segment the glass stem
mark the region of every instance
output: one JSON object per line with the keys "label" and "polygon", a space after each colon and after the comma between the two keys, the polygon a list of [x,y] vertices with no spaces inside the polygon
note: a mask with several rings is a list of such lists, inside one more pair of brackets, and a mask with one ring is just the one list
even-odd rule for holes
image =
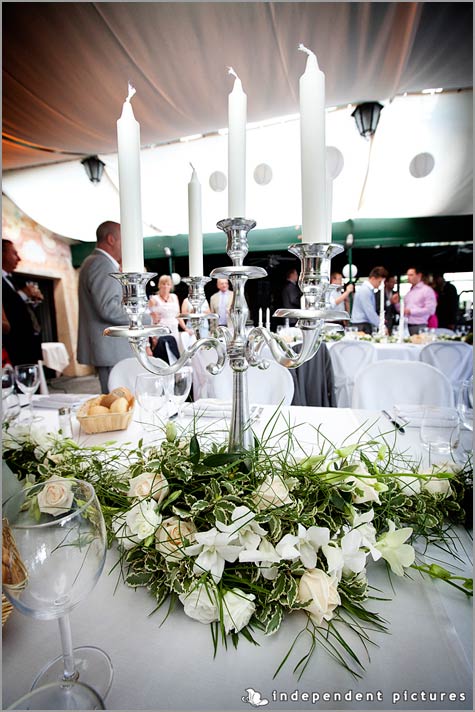
{"label": "glass stem", "polygon": [[32,393],[28,391],[27,396],[27,410],[29,418],[32,419],[33,417],[32,397]]}
{"label": "glass stem", "polygon": [[71,629],[69,615],[66,615],[58,619],[63,657],[63,680],[77,680],[79,677],[79,673],[76,668],[74,658],[72,643]]}

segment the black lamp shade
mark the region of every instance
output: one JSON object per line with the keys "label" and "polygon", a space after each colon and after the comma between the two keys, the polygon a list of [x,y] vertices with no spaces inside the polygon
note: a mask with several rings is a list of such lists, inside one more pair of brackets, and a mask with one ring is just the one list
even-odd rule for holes
{"label": "black lamp shade", "polygon": [[355,119],[358,131],[365,138],[369,138],[375,133],[379,120],[381,111],[384,107],[378,102],[367,102],[357,106],[352,115]]}
{"label": "black lamp shade", "polygon": [[85,169],[87,175],[89,179],[92,183],[99,183],[102,177],[104,167],[105,163],[100,160],[97,156],[89,156],[81,161],[81,162]]}

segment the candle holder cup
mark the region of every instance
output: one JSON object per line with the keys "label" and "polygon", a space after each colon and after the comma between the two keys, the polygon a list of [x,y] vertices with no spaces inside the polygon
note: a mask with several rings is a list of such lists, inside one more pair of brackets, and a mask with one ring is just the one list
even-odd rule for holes
{"label": "candle holder cup", "polygon": [[[176,373],[200,348],[214,348],[217,355],[216,363],[207,366],[208,371],[214,375],[220,372],[227,360],[231,368],[233,377],[232,410],[228,446],[229,452],[244,452],[252,450],[255,441],[249,423],[249,404],[247,382],[248,367],[269,368],[269,362],[265,357],[264,347],[268,347],[273,359],[286,368],[296,368],[313,357],[319,349],[325,333],[342,331],[342,327],[331,322],[349,318],[348,313],[328,308],[327,297],[330,287],[330,266],[332,257],[344,250],[341,246],[330,243],[307,243],[291,245],[288,250],[301,259],[300,288],[304,297],[305,309],[277,309],[273,316],[296,319],[302,334],[302,345],[299,354],[285,340],[262,325],[246,330],[246,322],[249,314],[244,292],[247,280],[265,277],[267,273],[263,268],[243,265],[248,251],[248,232],[256,225],[255,221],[239,217],[219,221],[217,225],[227,236],[227,253],[233,265],[213,269],[210,277],[230,279],[234,292],[234,298],[230,313],[231,327],[218,326],[218,314],[203,314],[204,287],[211,279],[202,275],[183,278],[188,285],[191,313],[179,316],[190,320],[198,340],[187,348],[173,365],[161,369],[150,362],[145,350],[148,333],[164,333],[164,328],[143,326],[143,315],[146,311],[145,285],[153,273],[112,275],[121,281],[124,294],[124,307],[130,322],[129,327],[110,327],[104,331],[104,335],[127,337],[139,361],[148,370],[161,376]],[[211,336],[199,340],[199,328],[205,318],[209,321]]]}

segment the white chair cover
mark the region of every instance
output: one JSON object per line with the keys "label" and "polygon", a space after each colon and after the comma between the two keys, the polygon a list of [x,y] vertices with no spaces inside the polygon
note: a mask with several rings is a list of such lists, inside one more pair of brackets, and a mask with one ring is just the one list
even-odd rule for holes
{"label": "white chair cover", "polygon": [[353,391],[352,408],[376,410],[392,409],[395,404],[402,403],[413,405],[432,405],[452,407],[454,402],[451,384],[445,375],[432,366],[419,362],[403,362],[395,360],[386,360],[373,363],[361,370],[358,374]]}
{"label": "white chair cover", "polygon": [[[134,356],[120,361],[111,369],[108,380],[108,387],[110,391],[122,386],[127,387],[133,394],[135,391],[135,383],[137,375],[144,373],[149,373]],[[159,358],[149,357],[149,360],[157,366],[169,366],[166,362]]]}
{"label": "white chair cover", "polygon": [[451,382],[455,397],[461,381],[469,379],[473,374],[473,347],[465,342],[434,342],[423,347],[420,353],[420,361],[433,366],[443,373]]}
{"label": "white chair cover", "polygon": [[444,335],[453,336],[456,334],[453,330],[446,328],[439,327],[434,329],[435,334],[438,335]]}
{"label": "white chair cover", "polygon": [[333,344],[329,350],[333,369],[336,400],[337,407],[351,407],[352,394],[355,378],[359,370],[374,362],[377,355],[373,344],[363,341],[343,340]]}
{"label": "white chair cover", "polygon": [[[253,404],[278,404],[291,405],[294,393],[294,382],[289,370],[272,360],[268,369],[262,370],[255,367],[250,367],[247,372],[248,376],[248,392],[249,402]],[[195,401],[201,398],[216,398],[222,400],[232,400],[232,370],[227,362],[219,374],[213,376],[204,369],[207,364],[216,361],[215,351],[199,351],[192,359],[193,377],[193,395]]]}
{"label": "white chair cover", "polygon": [[49,393],[44,371],[43,363],[42,359],[38,361],[39,373],[39,391],[41,395],[48,395]]}

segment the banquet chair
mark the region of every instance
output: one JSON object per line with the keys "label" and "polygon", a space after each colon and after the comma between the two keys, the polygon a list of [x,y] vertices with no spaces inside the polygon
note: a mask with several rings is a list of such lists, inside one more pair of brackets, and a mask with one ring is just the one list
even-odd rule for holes
{"label": "banquet chair", "polygon": [[[248,378],[248,392],[249,402],[253,404],[277,404],[291,405],[294,394],[294,382],[291,374],[287,369],[274,361],[270,361],[269,369],[263,370],[253,366],[247,370]],[[227,362],[222,371],[214,377],[206,371],[200,373],[196,379],[194,374],[193,386],[194,400],[207,397],[230,401],[232,397],[232,370]],[[203,357],[206,357],[206,352],[199,352],[192,360],[192,367],[201,361],[203,367]],[[216,354],[212,350],[208,359],[209,363],[216,361]],[[199,381],[200,376],[204,376],[204,381]],[[195,379],[197,383],[197,389],[195,389]]]}
{"label": "banquet chair", "polygon": [[376,361],[360,370],[353,389],[352,408],[373,410],[390,409],[396,404],[445,406],[452,407],[454,402],[451,384],[444,374],[434,367],[422,362],[411,362],[395,360]]}
{"label": "banquet chair", "polygon": [[422,348],[419,357],[421,362],[431,365],[444,373],[451,383],[455,397],[461,381],[469,379],[473,373],[473,347],[464,342],[455,342],[436,342],[428,344]]}
{"label": "banquet chair", "polygon": [[436,335],[440,335],[455,336],[455,332],[453,330],[446,328],[438,327],[434,329],[434,331]]}
{"label": "banquet chair", "polygon": [[[145,369],[135,357],[131,357],[122,360],[115,364],[109,373],[108,384],[109,392],[121,386],[126,387],[133,393],[135,392],[135,383],[137,375],[144,373],[151,373]],[[154,365],[168,367],[168,365],[164,360],[152,357],[148,358]]]}
{"label": "banquet chair", "polygon": [[342,340],[333,344],[329,350],[333,368],[336,403],[337,407],[351,407],[351,399],[356,376],[359,370],[374,362],[377,355],[373,344],[362,341],[348,341]]}

